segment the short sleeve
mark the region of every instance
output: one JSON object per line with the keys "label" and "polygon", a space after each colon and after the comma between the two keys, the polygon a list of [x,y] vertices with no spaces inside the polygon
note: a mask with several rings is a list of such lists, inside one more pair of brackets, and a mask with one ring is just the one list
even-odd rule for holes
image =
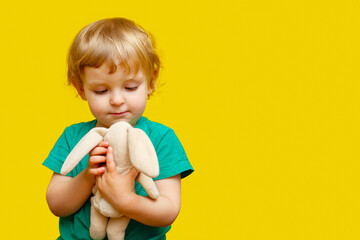
{"label": "short sleeve", "polygon": [[69,130],[69,128],[66,128],[55,144],[53,148],[50,152],[48,156],[43,163],[43,165],[47,167],[53,171],[59,174],[64,161],[69,153],[70,151],[70,145],[69,141],[71,138],[71,134]]}
{"label": "short sleeve", "polygon": [[[53,148],[50,152],[48,156],[42,164],[47,167],[51,170],[59,174],[61,170],[63,164],[68,155],[71,151],[84,135],[94,127],[96,123],[95,119],[94,121],[80,123],[72,125],[66,128],[55,144]],[[75,167],[68,175],[69,176],[74,177],[87,167],[88,153]]]}
{"label": "short sleeve", "polygon": [[155,147],[158,158],[160,169],[160,175],[154,180],[168,178],[178,174],[181,174],[182,179],[187,176],[193,172],[193,169],[188,159],[184,149],[181,143],[173,130],[169,128],[163,135],[158,142],[154,143],[154,147]]}

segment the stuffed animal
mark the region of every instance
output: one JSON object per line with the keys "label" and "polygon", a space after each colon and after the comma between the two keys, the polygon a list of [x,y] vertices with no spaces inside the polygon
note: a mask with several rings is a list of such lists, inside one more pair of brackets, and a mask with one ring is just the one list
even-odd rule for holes
{"label": "stuffed animal", "polygon": [[[109,129],[97,127],[89,131],[79,142],[69,154],[64,163],[61,170],[61,174],[66,175],[80,162],[82,158],[103,140],[107,141],[113,149],[116,168],[119,174],[127,174],[133,166],[140,172],[136,180],[143,186],[150,198],[157,199],[159,194],[153,179],[159,175],[159,168],[157,156],[154,148],[146,133],[139,129],[133,128],[128,122],[119,122],[112,125]],[[125,231],[130,219],[116,210],[103,198],[95,185],[92,190],[93,196],[91,199],[90,235],[94,239],[103,239],[107,235],[109,240],[120,240],[124,239]]]}

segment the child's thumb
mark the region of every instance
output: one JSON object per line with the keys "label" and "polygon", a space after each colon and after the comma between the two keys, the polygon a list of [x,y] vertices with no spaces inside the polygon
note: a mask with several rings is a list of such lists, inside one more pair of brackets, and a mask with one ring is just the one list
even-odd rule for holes
{"label": "child's thumb", "polygon": [[113,148],[109,146],[107,150],[106,161],[106,165],[108,172],[111,172],[116,170],[116,167],[113,154]]}

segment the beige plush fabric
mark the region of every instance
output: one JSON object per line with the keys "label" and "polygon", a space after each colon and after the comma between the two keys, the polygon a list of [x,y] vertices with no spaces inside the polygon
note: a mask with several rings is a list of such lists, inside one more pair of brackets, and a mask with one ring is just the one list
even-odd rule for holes
{"label": "beige plush fabric", "polygon": [[[142,185],[149,196],[153,199],[158,199],[159,193],[153,180],[151,180],[159,175],[159,168],[157,156],[154,148],[146,133],[139,129],[133,128],[128,122],[119,122],[112,125],[109,129],[103,128],[94,128],[87,133],[79,142],[69,154],[64,163],[61,170],[61,174],[66,175],[80,162],[82,158],[103,140],[107,141],[114,150],[114,158],[117,170],[121,174],[127,174],[133,166],[140,172],[136,180]],[[120,240],[124,239],[125,231],[130,219],[124,216],[113,208],[101,195],[94,185],[93,192],[93,196],[91,199],[91,215],[90,234],[93,239],[103,239],[107,235],[109,240]]]}

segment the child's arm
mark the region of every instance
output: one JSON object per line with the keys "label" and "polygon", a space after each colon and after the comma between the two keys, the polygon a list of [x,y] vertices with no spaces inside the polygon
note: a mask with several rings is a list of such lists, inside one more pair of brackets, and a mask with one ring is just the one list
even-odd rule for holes
{"label": "child's arm", "polygon": [[181,200],[181,182],[180,174],[166,179],[154,181],[157,187],[160,195],[158,199],[154,200],[150,198],[137,195],[134,191],[134,182],[138,173],[134,168],[126,175],[122,175],[118,174],[115,168],[115,164],[113,158],[113,150],[109,146],[107,154],[107,167],[105,173],[97,177],[97,184],[98,188],[102,194],[118,211],[123,213],[130,218],[147,225],[160,227],[170,225],[176,218],[180,210]]}
{"label": "child's arm", "polygon": [[53,214],[60,217],[68,216],[76,212],[84,204],[91,194],[92,188],[95,183],[95,176],[101,174],[105,171],[105,167],[101,167],[99,163],[105,162],[105,157],[104,155],[107,151],[108,143],[102,142],[89,153],[88,167],[75,177],[74,178],[54,173],[51,179],[47,190],[46,197],[49,207]]}

